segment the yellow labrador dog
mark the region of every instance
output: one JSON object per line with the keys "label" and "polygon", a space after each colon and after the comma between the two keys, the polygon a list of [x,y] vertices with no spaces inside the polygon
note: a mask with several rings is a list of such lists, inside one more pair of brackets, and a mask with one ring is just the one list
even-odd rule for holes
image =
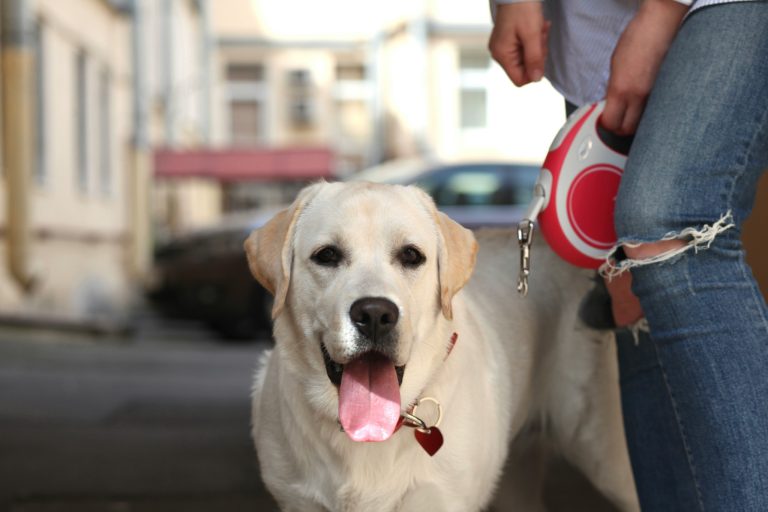
{"label": "yellow labrador dog", "polygon": [[465,512],[482,510],[492,499],[507,457],[508,445],[533,423],[543,426],[564,455],[622,510],[638,510],[622,429],[615,362],[609,338],[582,325],[576,316],[579,302],[590,286],[589,274],[560,263],[543,245],[535,248],[536,275],[527,299],[516,294],[517,250],[512,232],[490,232],[476,236],[436,210],[433,201],[418,188],[360,183],[318,183],[303,190],[292,206],[252,233],[245,245],[252,274],[275,295],[273,311],[275,347],[263,360],[255,379],[253,398],[253,433],[264,481],[284,511],[450,511]]}

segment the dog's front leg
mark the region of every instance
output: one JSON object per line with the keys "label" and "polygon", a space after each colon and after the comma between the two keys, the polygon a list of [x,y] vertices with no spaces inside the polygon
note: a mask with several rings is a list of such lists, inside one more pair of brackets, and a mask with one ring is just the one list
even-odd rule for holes
{"label": "dog's front leg", "polygon": [[305,481],[299,481],[292,483],[287,483],[286,481],[270,482],[265,479],[266,486],[277,503],[280,512],[332,512],[332,507],[326,507],[311,495],[311,486]]}
{"label": "dog's front leg", "polygon": [[436,485],[421,485],[408,491],[404,497],[400,505],[396,510],[398,512],[422,512],[426,511],[443,512],[457,511],[462,510],[461,506],[457,507],[458,503],[450,507],[446,502],[444,494]]}

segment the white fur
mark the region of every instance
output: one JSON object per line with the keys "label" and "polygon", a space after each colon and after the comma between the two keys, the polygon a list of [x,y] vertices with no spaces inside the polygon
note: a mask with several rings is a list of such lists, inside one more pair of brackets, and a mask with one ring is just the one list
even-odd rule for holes
{"label": "white fur", "polygon": [[[542,243],[534,247],[530,296],[521,299],[514,289],[518,265],[516,241],[511,231],[479,232],[480,251],[472,279],[452,300],[453,320],[442,314],[437,262],[443,241],[432,203],[413,188],[357,184],[319,184],[304,204],[287,243],[290,247],[290,281],[285,306],[274,321],[275,347],[256,373],[253,396],[253,433],[264,481],[284,511],[478,511],[489,505],[503,468],[509,444],[533,422],[543,426],[557,447],[604,493],[624,510],[638,510],[623,434],[620,413],[615,355],[610,336],[585,328],[576,317],[579,302],[590,286],[589,274],[560,262]],[[327,377],[320,349],[321,339],[334,359],[341,362],[353,352],[355,331],[347,316],[352,302],[365,296],[386,297],[399,307],[397,365],[407,364],[401,390],[403,408],[421,396],[436,397],[443,406],[444,447],[432,458],[415,442],[412,429],[404,428],[382,443],[354,443],[340,430],[337,422],[338,390]],[[344,245],[347,260],[334,270],[314,264],[309,257],[317,247],[332,242]],[[391,255],[404,243],[414,243],[425,252],[426,263],[414,271],[405,271]],[[455,331],[459,339],[449,358],[443,359],[450,338]]]}

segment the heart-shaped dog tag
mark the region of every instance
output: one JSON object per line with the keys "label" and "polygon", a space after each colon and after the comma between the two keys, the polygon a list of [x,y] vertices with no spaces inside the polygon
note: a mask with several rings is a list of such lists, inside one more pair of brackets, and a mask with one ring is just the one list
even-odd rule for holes
{"label": "heart-shaped dog tag", "polygon": [[417,441],[428,454],[432,456],[440,449],[444,442],[442,434],[438,427],[432,427],[426,431],[419,429],[414,430],[414,434]]}

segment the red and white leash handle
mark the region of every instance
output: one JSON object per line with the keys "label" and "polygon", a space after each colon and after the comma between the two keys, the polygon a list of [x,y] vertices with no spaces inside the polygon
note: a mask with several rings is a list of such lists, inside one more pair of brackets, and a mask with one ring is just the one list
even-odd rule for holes
{"label": "red and white leash handle", "polygon": [[564,260],[576,266],[595,269],[599,267],[615,244],[617,239],[613,224],[615,200],[632,138],[617,136],[600,127],[599,122],[605,102],[582,106],[570,116],[553,141],[543,165],[526,215],[518,225],[518,240],[520,248],[520,270],[517,290],[523,296],[527,295],[530,272],[530,249],[536,222],[550,247]]}

